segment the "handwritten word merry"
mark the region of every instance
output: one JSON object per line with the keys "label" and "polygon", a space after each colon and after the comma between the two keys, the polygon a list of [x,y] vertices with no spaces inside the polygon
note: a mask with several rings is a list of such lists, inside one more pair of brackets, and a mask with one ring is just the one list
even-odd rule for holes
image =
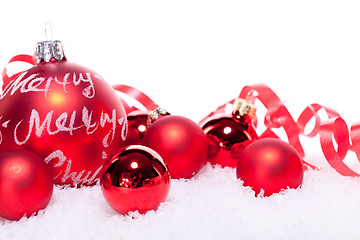
{"label": "handwritten word merry", "polygon": [[[72,84],[78,87],[81,83],[85,83],[89,84],[82,90],[82,95],[89,99],[95,97],[95,90],[91,73],[85,73],[85,77],[82,73],[66,73],[63,77],[61,82],[57,76],[44,78],[40,76],[39,77],[40,73],[31,74],[31,75],[27,77],[28,71],[25,71],[18,76],[15,80],[8,84],[1,96],[0,99],[3,99],[7,94],[13,95],[16,91],[20,91],[21,93],[34,92],[44,92],[45,98],[47,98],[49,93],[55,85],[57,86],[59,85],[63,88],[64,92],[67,92],[67,85]],[[95,78],[101,79],[101,77],[94,75]]]}
{"label": "handwritten word merry", "polygon": [[[78,125],[75,125],[75,121],[77,117],[77,111],[73,111],[70,116],[67,112],[63,112],[58,116],[54,118],[54,109],[48,112],[42,122],[41,121],[38,111],[34,109],[30,113],[29,121],[25,122],[22,120],[17,123],[14,132],[14,140],[17,145],[23,145],[29,140],[33,131],[37,137],[41,137],[45,131],[48,135],[54,135],[60,132],[67,132],[71,135],[73,135],[75,131],[81,128],[85,128],[88,135],[94,133],[99,127],[104,128],[109,124],[111,124],[111,130],[103,137],[103,146],[108,147],[114,139],[116,130],[118,124],[122,127],[121,132],[121,138],[125,140],[127,132],[127,122],[123,117],[117,118],[116,108],[112,110],[111,116],[103,111],[101,113],[98,121],[92,119],[93,117],[93,111],[89,111],[84,105],[82,112],[81,121],[77,121]],[[23,127],[21,131],[17,130],[25,124],[28,124],[28,129],[25,136],[21,140],[20,135],[24,134]]]}

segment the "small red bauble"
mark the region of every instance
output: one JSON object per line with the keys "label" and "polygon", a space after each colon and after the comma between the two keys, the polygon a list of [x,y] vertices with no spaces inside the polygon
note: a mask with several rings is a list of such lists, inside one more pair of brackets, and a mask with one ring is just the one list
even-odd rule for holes
{"label": "small red bauble", "polygon": [[34,67],[22,73],[5,87],[1,97],[0,108],[0,152],[10,149],[28,149],[40,155],[53,170],[53,176],[56,184],[84,185],[93,185],[98,179],[100,170],[105,160],[121,147],[126,137],[127,125],[126,115],[119,99],[112,88],[94,71],[70,62],[64,58],[60,60],[53,59],[48,62],[42,60]]}
{"label": "small red bauble", "polygon": [[0,154],[0,216],[9,220],[18,220],[24,216],[29,217],[40,210],[45,208],[48,204],[51,198],[53,190],[53,182],[51,170],[40,156],[32,152],[24,150],[10,150]]}
{"label": "small red bauble", "polygon": [[236,170],[237,178],[240,178],[244,182],[244,186],[249,186],[254,190],[256,194],[260,193],[262,188],[264,191],[264,196],[269,196],[275,193],[277,193],[284,189],[291,188],[297,188],[302,184],[303,178],[303,165],[301,157],[291,145],[278,139],[272,138],[267,138],[258,140],[251,144],[244,150],[239,159]]}
{"label": "small red bauble", "polygon": [[127,136],[125,141],[125,145],[132,145],[141,144],[142,140],[143,137],[148,128],[148,126],[160,118],[164,116],[170,115],[170,114],[166,109],[162,108],[156,108],[156,109],[149,112],[146,112],[138,110],[133,111],[127,114],[128,126],[128,131]]}
{"label": "small red bauble", "polygon": [[153,149],[162,156],[169,169],[171,177],[176,179],[181,178],[189,178],[193,176],[202,168],[206,161],[208,148],[206,138],[204,133],[198,124],[187,118],[180,116],[168,115],[170,116],[164,116],[154,122],[145,134],[143,138],[143,144]]}
{"label": "small red bauble", "polygon": [[251,122],[251,118],[255,115],[255,107],[246,101],[241,99],[236,99],[234,106],[234,111],[230,114],[218,114],[208,120],[202,127],[206,135],[208,143],[208,161],[214,165],[218,164],[222,167],[236,167],[239,157],[243,150],[251,143],[258,138],[255,130]]}
{"label": "small red bauble", "polygon": [[127,117],[128,123],[128,131],[126,139],[124,143],[126,145],[135,145],[140,144],[143,137],[148,128],[147,124],[148,118],[148,113],[141,111],[134,111],[130,113],[129,113]]}
{"label": "small red bauble", "polygon": [[122,214],[126,214],[132,211],[138,211],[142,214],[148,211],[157,209],[161,202],[166,200],[170,187],[170,175],[161,157],[154,151],[148,147],[137,145],[133,145],[125,148],[113,156],[110,160],[105,163],[104,168],[100,182],[102,192],[109,205],[116,211]]}

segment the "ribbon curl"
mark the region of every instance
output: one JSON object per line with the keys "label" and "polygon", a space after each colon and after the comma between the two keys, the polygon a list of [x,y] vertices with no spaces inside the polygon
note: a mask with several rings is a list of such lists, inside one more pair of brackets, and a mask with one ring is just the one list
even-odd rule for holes
{"label": "ribbon curl", "polygon": [[35,55],[31,56],[32,55],[21,54],[19,55],[17,55],[11,58],[4,69],[2,73],[3,84],[2,89],[4,90],[8,84],[23,72],[24,71],[11,75],[13,76],[8,76],[7,67],[10,64],[14,62],[23,62],[28,63],[34,66],[37,63]]}
{"label": "ribbon curl", "polygon": [[[127,85],[118,84],[113,86],[113,89],[124,94],[125,94],[135,100],[146,108],[147,111],[151,111],[159,107],[153,100],[144,93],[137,89]],[[131,112],[137,110],[141,110],[133,106],[129,106],[129,105],[125,100],[121,99],[124,107],[127,114]]]}

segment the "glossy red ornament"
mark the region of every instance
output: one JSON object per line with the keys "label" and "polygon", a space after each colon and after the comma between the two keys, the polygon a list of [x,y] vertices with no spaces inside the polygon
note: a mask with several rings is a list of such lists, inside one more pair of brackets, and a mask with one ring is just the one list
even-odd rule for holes
{"label": "glossy red ornament", "polygon": [[236,171],[237,177],[244,181],[244,186],[249,186],[254,190],[256,194],[259,194],[262,188],[264,191],[264,196],[269,196],[275,193],[277,193],[284,189],[291,188],[297,188],[302,184],[303,178],[303,163],[301,157],[291,145],[278,139],[272,138],[264,138],[256,141],[248,146],[241,155],[237,165]]}
{"label": "glossy red ornament", "polygon": [[128,122],[128,130],[126,139],[124,144],[127,145],[135,145],[140,144],[143,137],[148,128],[147,124],[148,118],[148,113],[141,111],[137,110],[128,114],[127,118]]}
{"label": "glossy red ornament", "polygon": [[10,150],[0,154],[0,216],[9,220],[18,220],[24,216],[29,217],[40,210],[45,208],[48,204],[51,198],[53,190],[53,182],[51,170],[40,156],[32,152],[24,150]]}
{"label": "glossy red ornament", "polygon": [[143,138],[143,144],[153,149],[162,156],[169,169],[171,177],[176,179],[181,178],[190,178],[198,172],[206,162],[208,149],[205,135],[199,125],[187,118],[180,116],[168,115],[170,116],[165,116],[155,121],[149,128]]}
{"label": "glossy red ornament", "polygon": [[166,109],[162,108],[155,108],[157,109],[147,112],[139,110],[135,110],[127,114],[128,126],[128,131],[127,136],[125,141],[125,145],[133,145],[140,144],[142,143],[142,139],[149,126],[154,122],[160,118],[171,114]]}
{"label": "glossy red ornament", "polygon": [[[239,157],[243,150],[251,143],[258,138],[258,137],[251,121],[252,118],[255,114],[255,107],[244,100],[236,99],[234,105],[234,111],[231,113],[227,113],[217,114],[206,121],[202,127],[206,135],[208,143],[208,161],[214,165],[219,165],[222,167],[236,167]],[[239,111],[240,107],[242,109],[246,108],[246,111]]]}
{"label": "glossy red ornament", "polygon": [[116,211],[122,214],[126,214],[132,211],[138,211],[142,214],[148,211],[157,209],[161,202],[166,200],[170,187],[170,175],[167,168],[159,154],[147,147],[138,145],[133,145],[125,148],[117,153],[105,163],[104,170],[100,182],[102,192],[109,205]]}
{"label": "glossy red ornament", "polygon": [[59,61],[53,59],[47,63],[43,61],[32,68],[22,73],[6,86],[1,97],[0,106],[0,152],[10,149],[28,149],[40,155],[52,167],[55,184],[86,185],[92,185],[98,180],[100,171],[105,160],[121,147],[126,137],[127,127],[126,115],[122,105],[111,86],[94,71],[63,59]]}

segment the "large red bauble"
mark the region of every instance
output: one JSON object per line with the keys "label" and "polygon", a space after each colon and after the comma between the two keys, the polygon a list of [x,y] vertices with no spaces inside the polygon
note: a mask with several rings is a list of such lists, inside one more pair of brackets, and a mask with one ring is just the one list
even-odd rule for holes
{"label": "large red bauble", "polygon": [[189,178],[193,176],[202,168],[206,161],[208,149],[206,138],[204,133],[198,124],[187,118],[181,116],[169,115],[157,120],[151,125],[143,137],[143,145],[150,147],[160,154],[163,158],[169,169],[171,177],[176,179],[181,178]]}
{"label": "large red bauble", "polygon": [[100,182],[102,192],[109,205],[116,211],[122,214],[126,214],[132,211],[138,211],[142,214],[150,210],[156,210],[160,204],[166,200],[170,187],[170,175],[167,168],[162,159],[157,153],[148,147],[137,145],[133,145],[125,148],[113,155],[110,160],[105,163]]}
{"label": "large red bauble", "polygon": [[258,138],[256,132],[251,123],[251,120],[245,117],[237,118],[234,117],[230,114],[219,114],[214,117],[208,120],[202,127],[206,135],[208,143],[208,160],[211,164],[215,165],[219,165],[222,167],[231,167],[235,168],[237,164],[240,155],[245,148],[251,143]]}
{"label": "large red bauble", "polygon": [[0,152],[12,149],[28,149],[40,155],[52,167],[55,184],[86,185],[92,185],[97,180],[104,161],[122,146],[126,136],[127,124],[125,112],[119,99],[111,87],[97,74],[91,70],[76,64],[71,63],[66,60],[43,62],[22,73],[14,80],[8,84],[2,95],[0,103]]}
{"label": "large red bauble", "polygon": [[270,138],[258,140],[248,146],[242,153],[238,162],[236,171],[237,177],[244,181],[244,186],[249,186],[254,190],[256,194],[260,193],[262,188],[264,191],[264,196],[269,196],[275,193],[277,193],[284,189],[291,188],[297,188],[302,184],[303,178],[303,165],[301,157],[291,145],[278,139]]}
{"label": "large red bauble", "polygon": [[32,152],[24,150],[12,150],[0,153],[0,216],[9,220],[18,220],[24,216],[29,217],[33,214],[46,207],[50,201],[53,191],[53,182],[51,170],[40,156]]}

